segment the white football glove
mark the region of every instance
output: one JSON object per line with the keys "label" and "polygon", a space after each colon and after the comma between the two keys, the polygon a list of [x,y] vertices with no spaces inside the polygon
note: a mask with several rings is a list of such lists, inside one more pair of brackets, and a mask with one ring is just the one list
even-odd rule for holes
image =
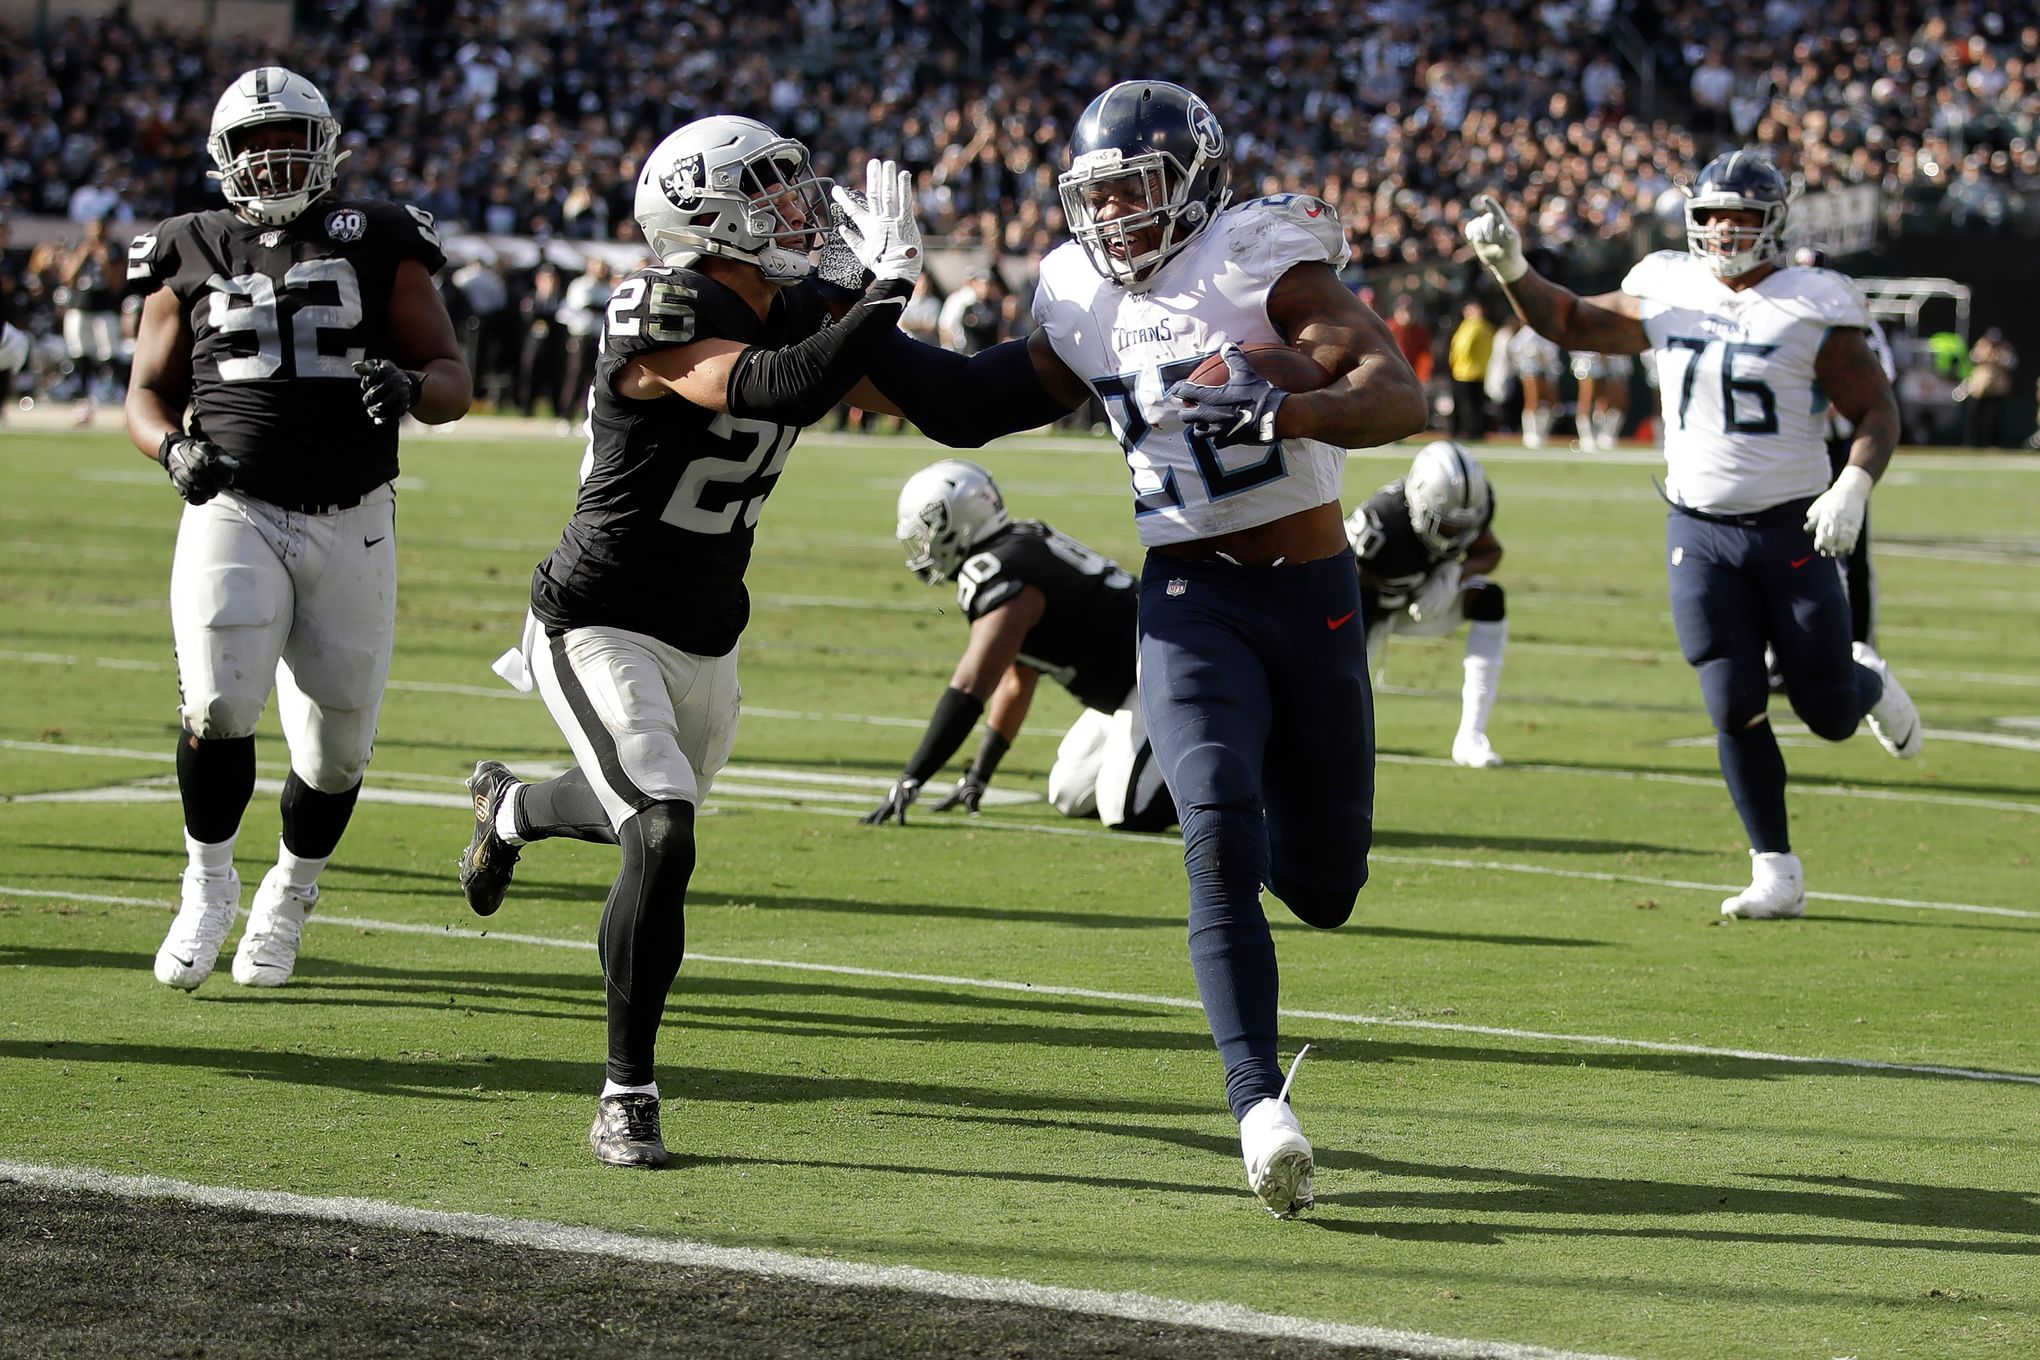
{"label": "white football glove", "polygon": [[1424,582],[1408,606],[1412,620],[1419,623],[1439,618],[1449,612],[1461,591],[1462,564],[1456,561],[1441,564]]}
{"label": "white football glove", "polygon": [[1479,213],[1464,224],[1464,234],[1482,265],[1504,284],[1514,283],[1527,271],[1528,265],[1523,253],[1520,235],[1497,200],[1490,194],[1481,194],[1471,204]]}
{"label": "white football glove", "polygon": [[1852,465],[1844,468],[1829,488],[1811,503],[1803,527],[1812,533],[1817,552],[1830,557],[1844,556],[1852,552],[1859,538],[1873,484],[1870,476],[1862,468]]}
{"label": "white football glove", "polygon": [[863,203],[853,194],[839,186],[832,191],[834,200],[845,216],[840,229],[846,243],[875,280],[916,281],[922,272],[924,252],[915,213],[911,174],[890,160],[873,160],[867,164],[867,187]]}

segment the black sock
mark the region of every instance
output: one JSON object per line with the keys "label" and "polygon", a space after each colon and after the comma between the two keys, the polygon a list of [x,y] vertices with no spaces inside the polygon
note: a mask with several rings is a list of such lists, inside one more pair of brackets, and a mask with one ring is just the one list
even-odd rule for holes
{"label": "black sock", "polygon": [[668,994],[685,954],[684,895],[695,861],[692,804],[677,801],[657,803],[629,818],[621,829],[622,866],[601,919],[599,942],[606,987],[608,1034],[607,1078],[621,1085],[638,1086],[653,1083],[656,1040]]}
{"label": "black sock", "polygon": [[606,844],[618,844],[618,838],[587,776],[577,767],[553,779],[523,785],[512,813],[519,839],[530,842],[559,837]]}
{"label": "black sock", "polygon": [[324,859],[331,856],[349,822],[360,791],[360,783],[338,794],[324,794],[303,781],[293,770],[287,777],[281,796],[282,841],[292,854],[304,859]]}
{"label": "black sock", "polygon": [[256,774],[255,737],[203,740],[184,730],[177,746],[176,767],[187,835],[202,843],[214,845],[234,837],[253,792]]}
{"label": "black sock", "polygon": [[1766,720],[1734,732],[1718,732],[1718,750],[1721,768],[1753,849],[1761,853],[1790,852],[1786,810],[1787,770],[1771,724]]}

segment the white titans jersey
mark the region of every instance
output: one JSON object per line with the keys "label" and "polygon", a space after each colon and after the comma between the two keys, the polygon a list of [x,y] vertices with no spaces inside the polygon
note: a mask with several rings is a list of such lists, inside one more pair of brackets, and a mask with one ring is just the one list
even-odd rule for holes
{"label": "white titans jersey", "polygon": [[1062,362],[1087,383],[1106,409],[1130,467],[1139,538],[1147,546],[1196,540],[1262,524],[1340,498],[1345,450],[1316,440],[1287,439],[1273,445],[1218,448],[1187,434],[1177,402],[1165,400],[1167,389],[1217,353],[1224,343],[1286,343],[1266,314],[1269,291],[1289,268],[1303,262],[1324,262],[1338,268],[1349,259],[1343,231],[1331,206],[1308,195],[1284,194],[1249,201],[1225,210],[1136,292],[1102,278],[1076,242],[1067,242],[1044,258],[1032,313]]}
{"label": "white titans jersey", "polygon": [[1827,399],[1815,379],[1815,358],[1832,327],[1869,328],[1870,318],[1863,298],[1849,279],[1828,269],[1783,267],[1741,293],[1729,288],[1686,251],[1659,251],[1638,262],[1623,281],[1622,290],[1642,300],[1643,322],[1654,353],[1666,432],[1667,494],[1678,504],[1713,513],[1748,513],[1821,494],[1833,480],[1825,449]]}

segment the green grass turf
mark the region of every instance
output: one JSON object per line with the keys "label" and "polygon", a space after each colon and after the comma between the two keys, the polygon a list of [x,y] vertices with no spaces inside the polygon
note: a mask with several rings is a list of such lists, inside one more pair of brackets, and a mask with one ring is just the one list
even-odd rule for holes
{"label": "green grass turf", "polygon": [[[496,686],[485,665],[516,636],[529,574],[571,505],[576,444],[412,436],[406,447],[399,644],[369,788],[427,795],[418,805],[364,801],[332,870],[296,982],[277,994],[237,989],[222,970],[190,997],[149,977],[164,910],[26,894],[24,890],[171,901],[182,856],[171,766],[176,697],[165,596],[178,507],[157,472],[112,436],[6,436],[0,549],[0,794],[124,789],[116,802],[9,801],[0,823],[0,1157],[525,1216],[1080,1286],[1138,1290],[1357,1323],[1655,1356],[2024,1356],[2040,1351],[2040,1086],[1326,1019],[1288,1021],[1284,1049],[1313,1041],[1297,1103],[1320,1154],[1316,1216],[1278,1225],[1245,1193],[1215,1057],[1195,1008],[961,985],[962,978],[1189,999],[1181,860],[1172,839],[1078,835],[1038,801],[968,821],[920,813],[904,831],[855,824],[908,753],[965,639],[951,596],[913,581],[888,533],[897,483],[935,454],[915,441],[804,441],[762,517],[742,664],[747,718],[701,839],[687,925],[691,960],[672,999],[661,1058],[674,1171],[651,1178],[596,1167],[582,1143],[604,1042],[598,966],[587,948],[390,931],[361,921],[470,929],[450,868],[469,831],[459,780],[482,754],[539,772],[567,758],[542,705]],[[1805,922],[1720,924],[1717,891],[1746,881],[1744,845],[1664,602],[1661,514],[1644,465],[1494,458],[1512,643],[1491,735],[1511,767],[1470,773],[1443,762],[1457,717],[1460,640],[1392,642],[1380,702],[1376,872],[1351,926],[1318,935],[1273,906],[1287,1007],[1385,1018],[2040,1075],[2040,919],[1816,898]],[[1795,839],[1814,892],[2040,911],[2032,858],[2040,812],[2040,566],[2034,462],[1903,456],[1876,499],[1885,650],[1931,728],[1921,760],[1895,763],[1865,733],[1841,746],[1787,736]],[[1121,463],[1105,443],[1034,441],[985,451],[1013,506],[1138,566]],[[495,931],[590,943],[614,852],[559,842],[530,849]],[[1038,795],[1073,703],[1046,688],[997,785]],[[273,794],[259,793],[243,830],[241,868],[251,894],[277,833]],[[1354,458],[1348,504],[1400,470],[1408,449]],[[284,770],[272,713],[260,747],[265,779]],[[794,970],[784,963],[887,970],[919,980]]]}

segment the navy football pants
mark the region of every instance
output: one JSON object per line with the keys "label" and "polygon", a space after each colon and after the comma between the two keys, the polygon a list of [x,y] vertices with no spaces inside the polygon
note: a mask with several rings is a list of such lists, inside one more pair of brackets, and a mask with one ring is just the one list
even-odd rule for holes
{"label": "navy football pants", "polygon": [[1277,1044],[1278,972],[1272,940],[1259,895],[1264,884],[1307,924],[1326,929],[1345,922],[1367,877],[1373,794],[1373,729],[1358,578],[1348,551],[1313,563],[1261,568],[1149,555],[1143,570],[1140,607],[1141,700],[1149,737],[1179,812],[1190,886],[1189,943],[1199,992],[1225,1068],[1229,1102],[1236,1117],[1282,1087]]}
{"label": "navy football pants", "polygon": [[1792,709],[1815,734],[1835,742],[1849,737],[1883,690],[1880,676],[1852,660],[1850,610],[1838,560],[1820,556],[1803,524],[1807,501],[1796,501],[1730,522],[1704,519],[1673,507],[1667,518],[1669,596],[1682,653],[1696,671],[1714,725],[1723,773],[1755,850],[1787,852],[1784,763],[1769,722],[1750,724],[1767,710],[1766,642],[1775,653]]}

